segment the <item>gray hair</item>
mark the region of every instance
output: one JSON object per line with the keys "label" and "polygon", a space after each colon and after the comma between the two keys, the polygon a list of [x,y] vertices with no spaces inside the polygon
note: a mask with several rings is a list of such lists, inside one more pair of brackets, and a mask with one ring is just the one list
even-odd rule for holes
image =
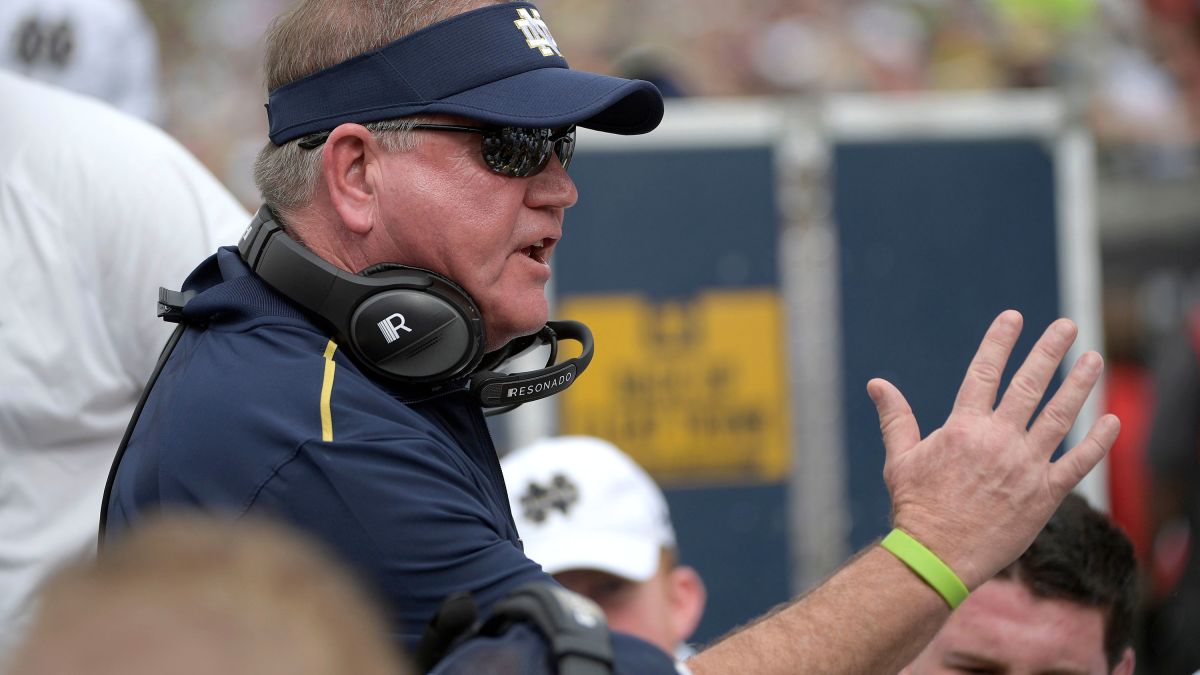
{"label": "gray hair", "polygon": [[[267,32],[264,68],[266,86],[269,91],[339,63],[359,54],[376,49],[427,26],[473,8],[504,0],[301,0],[293,9],[279,16]],[[268,142],[259,153],[254,168],[254,179],[266,203],[286,222],[288,214],[311,202],[319,176],[323,145],[311,150],[298,147],[302,137],[278,146]],[[411,149],[415,143],[410,129],[417,117],[364,124],[380,141],[387,152]]]}
{"label": "gray hair", "polygon": [[[254,166],[254,178],[264,200],[281,219],[311,202],[319,177],[325,144],[313,149],[302,148],[298,143],[314,134],[290,141],[280,146],[268,142],[259,153]],[[411,130],[413,125],[420,122],[420,118],[412,117],[363,124],[379,141],[385,151],[390,152],[412,149],[416,142]]]}

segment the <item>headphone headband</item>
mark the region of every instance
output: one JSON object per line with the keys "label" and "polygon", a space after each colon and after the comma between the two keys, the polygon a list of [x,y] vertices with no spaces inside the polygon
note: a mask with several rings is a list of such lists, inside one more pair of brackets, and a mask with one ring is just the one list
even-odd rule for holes
{"label": "headphone headband", "polygon": [[[319,315],[326,316],[328,309],[341,307],[361,295],[363,286],[388,287],[402,282],[416,288],[427,288],[433,283],[424,271],[413,268],[413,273],[401,279],[392,274],[385,279],[353,274],[335,266],[313,253],[290,237],[274,219],[272,211],[264,205],[244,232],[237,246],[242,257],[254,272],[265,279],[278,291],[306,309]],[[337,321],[339,332],[345,332],[349,326]],[[319,273],[315,274],[305,268],[311,265],[316,266]],[[294,273],[303,269],[303,274]]]}
{"label": "headphone headband", "polygon": [[474,370],[484,355],[484,327],[480,312],[466,292],[454,282],[431,271],[399,265],[376,265],[365,274],[355,274],[334,266],[288,236],[266,205],[262,206],[238,243],[239,252],[250,268],[271,287],[330,324],[339,343],[366,369],[400,384],[433,387],[464,377]]}

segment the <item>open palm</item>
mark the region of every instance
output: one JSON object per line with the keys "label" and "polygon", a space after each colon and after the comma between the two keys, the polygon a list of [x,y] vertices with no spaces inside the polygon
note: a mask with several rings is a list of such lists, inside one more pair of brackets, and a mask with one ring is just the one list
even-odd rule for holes
{"label": "open palm", "polygon": [[950,565],[970,588],[975,588],[1018,557],[1027,547],[1069,491],[1101,460],[1116,439],[1120,422],[1110,414],[1096,421],[1082,442],[1052,463],[1051,456],[1073,425],[1079,411],[1102,372],[1102,360],[1096,352],[1085,353],[1035,420],[1029,423],[1050,382],[1077,335],[1074,323],[1062,318],[1049,326],[1015,375],[999,403],[995,403],[1003,370],[1021,331],[1022,316],[1009,309],[992,323],[969,367],[946,424],[923,439],[907,400],[893,384],[878,378],[868,383],[868,392],[877,406],[886,452],[884,477],[892,497],[895,526],[910,533]]}

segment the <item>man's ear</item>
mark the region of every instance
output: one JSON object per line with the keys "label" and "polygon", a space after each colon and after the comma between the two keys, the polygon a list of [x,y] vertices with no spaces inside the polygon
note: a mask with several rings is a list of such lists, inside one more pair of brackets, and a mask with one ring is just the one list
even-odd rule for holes
{"label": "man's ear", "polygon": [[695,631],[702,617],[706,602],[707,594],[705,586],[698,573],[692,567],[680,565],[673,568],[668,574],[668,583],[672,628],[675,639],[679,642],[685,642]]}
{"label": "man's ear", "polygon": [[1127,647],[1123,653],[1121,659],[1113,670],[1111,675],[1133,675],[1135,667],[1135,654],[1132,647]]}
{"label": "man's ear", "polygon": [[366,234],[374,225],[377,213],[377,183],[380,174],[379,162],[382,157],[382,150],[371,132],[361,125],[349,123],[338,126],[331,132],[322,149],[321,178],[330,199],[331,205],[347,228],[356,234]]}

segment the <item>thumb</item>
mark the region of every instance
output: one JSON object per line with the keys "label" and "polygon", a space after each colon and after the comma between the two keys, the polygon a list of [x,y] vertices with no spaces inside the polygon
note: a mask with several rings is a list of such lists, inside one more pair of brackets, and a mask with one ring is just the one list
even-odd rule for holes
{"label": "thumb", "polygon": [[867,383],[867,392],[876,406],[884,444],[889,458],[893,458],[913,447],[920,441],[920,432],[918,424],[907,401],[901,392],[888,381],[875,377]]}

